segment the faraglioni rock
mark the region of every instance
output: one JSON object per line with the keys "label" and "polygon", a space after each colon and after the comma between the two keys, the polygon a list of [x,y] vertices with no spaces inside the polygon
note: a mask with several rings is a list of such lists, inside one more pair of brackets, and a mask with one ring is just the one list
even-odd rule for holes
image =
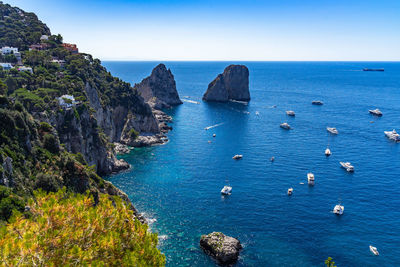
{"label": "faraglioni rock", "polygon": [[250,101],[249,82],[249,71],[247,67],[243,65],[231,65],[226,67],[223,73],[218,75],[209,85],[207,90],[203,96],[203,100],[207,101],[226,102],[230,100],[243,101]]}
{"label": "faraglioni rock", "polygon": [[143,79],[141,83],[135,85],[135,88],[149,105],[157,109],[168,108],[172,106],[182,104],[182,102],[179,97],[176,87],[176,83],[173,75],[170,69],[167,70],[166,66],[163,64],[158,64],[152,71],[151,75],[147,78]]}
{"label": "faraglioni rock", "polygon": [[207,235],[202,235],[200,241],[200,247],[208,254],[215,258],[219,263],[224,265],[227,264],[235,263],[239,257],[239,253],[242,248],[240,241],[232,237],[227,236],[220,232],[213,232]]}

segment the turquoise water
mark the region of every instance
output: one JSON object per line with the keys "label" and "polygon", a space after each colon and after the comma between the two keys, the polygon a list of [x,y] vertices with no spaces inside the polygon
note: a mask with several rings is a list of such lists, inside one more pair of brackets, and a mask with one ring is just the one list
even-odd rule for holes
{"label": "turquoise water", "polygon": [[[215,262],[200,250],[199,241],[200,235],[217,230],[238,238],[244,246],[237,266],[322,266],[325,259],[330,255],[339,266],[400,266],[400,145],[386,140],[384,130],[400,129],[400,63],[320,62],[264,62],[245,62],[250,71],[250,89],[252,99],[248,106],[237,103],[203,103],[201,98],[209,82],[230,63],[224,62],[165,62],[173,72],[181,99],[197,100],[200,104],[186,103],[167,112],[173,117],[173,130],[168,134],[170,142],[162,146],[139,149],[124,157],[133,167],[131,171],[112,176],[108,179],[127,193],[137,208],[149,219],[152,230],[159,233],[161,250],[166,256],[168,266],[215,266]],[[134,83],[147,76],[158,62],[102,62],[112,73],[127,81]],[[355,167],[355,172],[351,174],[340,168],[339,161],[350,161]],[[343,216],[336,216],[331,211],[340,199],[345,208]],[[233,188],[232,196],[222,197],[219,192],[228,181]],[[309,171],[314,172],[316,181],[313,188],[307,186],[306,176]],[[380,118],[371,116],[367,110],[378,108],[385,114]],[[361,72],[364,67],[385,68],[385,72]],[[339,136],[329,136],[326,126],[337,127]],[[287,121],[294,129],[290,131],[281,130],[278,125]],[[369,250],[370,243],[378,248],[380,257],[373,256]],[[311,100],[324,100],[324,106],[311,106]],[[328,144],[333,154],[328,159],[323,154]],[[296,118],[286,116],[285,111],[290,109],[296,112]],[[234,154],[244,154],[241,161],[231,160]],[[285,194],[290,186],[295,190],[290,198]],[[220,123],[224,124],[207,131],[203,128]],[[275,157],[275,163],[269,161],[271,156]]]}

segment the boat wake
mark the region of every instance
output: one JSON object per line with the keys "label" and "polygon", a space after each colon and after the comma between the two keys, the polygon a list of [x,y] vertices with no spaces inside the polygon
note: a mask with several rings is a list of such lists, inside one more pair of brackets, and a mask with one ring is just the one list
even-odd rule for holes
{"label": "boat wake", "polygon": [[203,128],[206,130],[207,130],[220,126],[224,124],[225,123],[219,123],[217,124]]}
{"label": "boat wake", "polygon": [[200,102],[192,100],[184,99],[181,100],[184,102],[196,104],[200,104]]}
{"label": "boat wake", "polygon": [[237,103],[245,105],[248,105],[248,102],[244,101],[234,100],[229,100],[230,102]]}

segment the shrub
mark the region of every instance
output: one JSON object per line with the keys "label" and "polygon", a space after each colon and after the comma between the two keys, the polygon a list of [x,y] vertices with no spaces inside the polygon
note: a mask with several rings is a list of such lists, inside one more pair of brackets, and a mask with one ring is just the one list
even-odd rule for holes
{"label": "shrub", "polygon": [[45,132],[51,132],[51,131],[53,127],[49,124],[46,122],[40,122],[40,129]]}
{"label": "shrub", "polygon": [[39,173],[36,178],[35,184],[34,185],[34,189],[42,189],[47,192],[56,192],[61,189],[62,185],[62,181],[56,176],[49,174]]}
{"label": "shrub", "polygon": [[130,138],[135,139],[139,136],[139,134],[136,130],[132,128],[129,132],[129,134],[128,132]]}
{"label": "shrub", "polygon": [[25,204],[24,206],[24,201],[19,197],[13,194],[11,190],[8,188],[4,186],[0,186],[0,220],[4,221],[9,219],[12,214],[13,211],[16,210],[21,212],[24,210]]}
{"label": "shrub", "polygon": [[46,149],[50,152],[54,154],[56,154],[58,153],[60,148],[59,147],[58,141],[56,137],[54,135],[50,134],[45,134],[43,138],[44,148]]}
{"label": "shrub", "polygon": [[11,223],[0,230],[0,256],[5,266],[24,265],[36,265],[63,266],[70,265],[85,266],[89,265],[98,266],[165,266],[165,256],[156,248],[157,242],[157,235],[149,232],[147,225],[141,224],[133,215],[133,211],[118,197],[111,198],[106,195],[101,195],[96,206],[91,194],[68,194],[65,189],[58,192],[46,194],[40,191],[35,193],[35,201],[31,200],[30,204],[32,214],[28,219],[18,213],[11,219]]}

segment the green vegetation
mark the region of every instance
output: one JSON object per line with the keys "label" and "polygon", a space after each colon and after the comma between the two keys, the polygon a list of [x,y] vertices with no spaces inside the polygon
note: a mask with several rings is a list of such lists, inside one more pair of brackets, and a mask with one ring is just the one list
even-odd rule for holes
{"label": "green vegetation", "polygon": [[129,132],[129,137],[134,140],[135,139],[139,136],[139,134],[136,130],[132,128]]}
{"label": "green vegetation", "polygon": [[326,261],[325,259],[325,263],[327,267],[337,267],[335,264],[335,263],[331,257],[328,257]]}
{"label": "green vegetation", "polygon": [[142,224],[134,218],[133,213],[120,198],[112,198],[102,194],[96,202],[91,194],[68,194],[65,189],[55,193],[46,194],[40,191],[35,192],[35,201],[29,201],[31,216],[24,216],[18,213],[11,219],[11,223],[1,229],[0,234],[0,256],[6,266],[21,265],[44,265],[63,266],[71,264],[81,266],[91,265],[98,266],[165,266],[165,256],[156,248],[158,235],[148,232],[147,225]]}

